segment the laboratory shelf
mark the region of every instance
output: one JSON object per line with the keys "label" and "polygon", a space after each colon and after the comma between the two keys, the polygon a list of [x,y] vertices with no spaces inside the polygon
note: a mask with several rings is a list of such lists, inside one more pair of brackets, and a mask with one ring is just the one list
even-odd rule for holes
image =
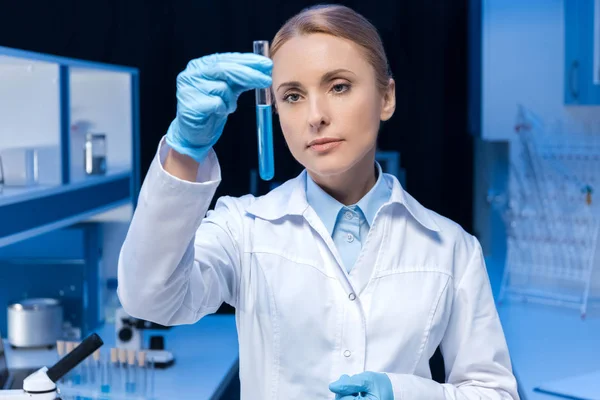
{"label": "laboratory shelf", "polygon": [[[0,46],[0,160],[4,168],[4,186],[0,191],[0,247],[91,218],[98,214],[126,204],[135,206],[140,184],[139,161],[139,73],[136,68],[92,62],[9,48]],[[84,145],[88,132],[105,134],[106,173],[101,175],[86,175],[84,164]],[[26,169],[15,161],[14,152],[35,152],[35,182],[19,182],[10,180]],[[6,177],[6,171],[11,169],[14,175]]]}

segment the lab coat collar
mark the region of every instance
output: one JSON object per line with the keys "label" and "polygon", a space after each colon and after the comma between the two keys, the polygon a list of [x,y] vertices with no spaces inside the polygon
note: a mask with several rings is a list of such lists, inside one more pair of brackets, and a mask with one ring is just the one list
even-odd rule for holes
{"label": "lab coat collar", "polygon": [[[262,219],[273,221],[290,215],[303,216],[309,205],[306,196],[306,185],[307,173],[304,169],[297,177],[287,181],[267,194],[256,199],[246,210],[250,214]],[[437,232],[442,231],[432,216],[432,212],[420,204],[420,203],[404,190],[395,176],[387,173],[383,175],[388,186],[391,190],[390,201],[383,205],[382,207],[389,205],[403,205],[413,218],[424,227],[432,231]]]}

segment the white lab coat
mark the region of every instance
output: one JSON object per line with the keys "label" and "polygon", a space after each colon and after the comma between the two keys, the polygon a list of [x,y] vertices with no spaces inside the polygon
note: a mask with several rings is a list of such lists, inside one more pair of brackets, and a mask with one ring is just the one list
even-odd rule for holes
{"label": "white lab coat", "polygon": [[[218,161],[213,151],[198,170],[197,183],[182,181],[163,171],[161,163],[169,147],[163,142],[143,184],[135,214],[121,252],[118,271],[120,299],[125,310],[133,316],[166,325],[191,324],[217,310],[223,301],[235,307],[239,337],[241,390],[243,400],[334,399],[327,385],[344,374],[353,375],[367,370],[387,373],[392,381],[395,400],[490,399],[518,399],[516,384],[478,241],[453,222],[419,205],[390,174],[383,175],[392,189],[391,200],[379,209],[353,270],[348,275],[329,234],[305,198],[305,172],[262,197],[220,197],[214,209],[205,216],[221,177]],[[448,383],[441,385],[432,381],[428,361],[440,343],[444,358]]]}

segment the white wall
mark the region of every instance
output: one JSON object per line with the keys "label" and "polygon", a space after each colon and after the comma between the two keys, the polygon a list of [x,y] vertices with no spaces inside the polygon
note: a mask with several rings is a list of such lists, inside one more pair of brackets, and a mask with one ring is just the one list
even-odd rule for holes
{"label": "white wall", "polygon": [[[562,121],[562,127],[577,127],[581,133],[594,133],[600,135],[600,106],[564,106],[564,55],[565,51],[564,2],[577,0],[482,0],[482,138],[488,141],[511,141],[510,154],[514,156],[518,148],[514,128],[519,103],[539,116],[551,133],[559,127],[557,121]],[[492,254],[491,238],[503,235],[503,230],[485,199],[491,181],[493,160],[487,160],[476,166],[474,213],[476,231],[482,232],[482,245],[487,244],[486,255],[495,258],[504,255]],[[594,291],[600,290],[600,270],[592,279]],[[477,148],[486,149],[480,142]],[[600,253],[597,259],[596,266],[600,261]]]}
{"label": "white wall", "polygon": [[482,28],[482,134],[486,140],[512,140],[514,136],[514,126],[517,110],[517,104],[522,104],[533,111],[549,126],[553,126],[557,120],[567,120],[582,126],[587,129],[600,133],[600,106],[564,106],[564,73],[564,0],[483,0],[482,7],[483,19]]}

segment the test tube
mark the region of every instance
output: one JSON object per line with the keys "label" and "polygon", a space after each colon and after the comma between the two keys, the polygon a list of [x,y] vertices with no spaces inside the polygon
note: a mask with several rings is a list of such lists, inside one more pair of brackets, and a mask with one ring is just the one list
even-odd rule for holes
{"label": "test tube", "polygon": [[[272,96],[270,88],[255,89],[257,128],[259,167],[259,173],[262,179],[266,181],[271,180],[274,176],[274,157],[273,144],[272,121]],[[269,42],[264,40],[253,41],[253,53],[269,57]]]}
{"label": "test tube", "polygon": [[92,365],[90,368],[90,383],[93,385],[100,381],[101,367],[100,357],[101,353],[100,354],[100,349],[97,349],[92,355]]}
{"label": "test tube", "polygon": [[[75,368],[68,372],[65,377],[66,381],[67,384],[72,385],[74,382],[75,378],[77,374],[77,367],[75,367]],[[65,342],[65,350],[66,354],[68,354],[72,352],[75,347],[75,343],[70,341],[66,341],[68,342]]]}
{"label": "test tube", "polygon": [[[59,360],[63,358],[65,354],[66,349],[66,345],[65,341],[61,340],[58,340],[56,344],[57,352],[57,353]],[[61,377],[59,382],[61,383],[61,384],[65,382],[65,381],[64,377]]]}
{"label": "test tube", "polygon": [[100,361],[100,389],[102,393],[110,393],[111,391],[112,380],[111,371],[111,366],[113,363],[113,359],[116,363],[116,352],[111,349],[110,352],[110,357],[105,358],[104,362]]}
{"label": "test tube", "polygon": [[155,362],[154,358],[150,356],[151,357],[148,357],[150,371],[149,378],[149,385],[148,396],[149,400],[154,398],[155,387]]}
{"label": "test tube", "polygon": [[135,365],[136,359],[136,354],[135,350],[127,350],[127,368],[126,391],[129,393],[136,393],[136,363]]}
{"label": "test tube", "polygon": [[148,387],[148,371],[146,365],[146,352],[140,351],[137,355],[138,367],[137,371],[139,376],[136,380],[137,380],[140,393],[144,398],[147,394],[148,390],[147,385]]}
{"label": "test tube", "polygon": [[119,365],[120,371],[120,385],[118,390],[121,390],[126,392],[127,382],[127,353],[126,349],[120,348],[118,350]]}
{"label": "test tube", "polygon": [[110,390],[113,392],[118,392],[120,388],[121,380],[119,364],[118,355],[118,348],[111,348],[110,353],[111,368],[110,369],[110,379],[111,385]]}

